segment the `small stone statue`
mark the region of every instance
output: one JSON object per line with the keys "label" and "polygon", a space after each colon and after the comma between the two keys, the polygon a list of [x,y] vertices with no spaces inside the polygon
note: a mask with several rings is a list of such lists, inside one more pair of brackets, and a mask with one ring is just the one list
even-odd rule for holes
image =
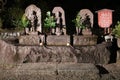
{"label": "small stone statue", "polygon": [[87,14],[85,14],[85,18],[83,22],[83,25],[87,26],[85,27],[89,29],[91,28],[91,24],[89,15]]}
{"label": "small stone statue", "polygon": [[56,35],[61,35],[63,33],[62,28],[63,28],[62,21],[62,13],[60,12],[55,13],[57,14],[56,17]]}
{"label": "small stone statue", "polygon": [[30,31],[34,32],[38,30],[36,30],[37,28],[37,23],[38,21],[37,16],[35,11],[34,10],[31,18],[31,27]]}

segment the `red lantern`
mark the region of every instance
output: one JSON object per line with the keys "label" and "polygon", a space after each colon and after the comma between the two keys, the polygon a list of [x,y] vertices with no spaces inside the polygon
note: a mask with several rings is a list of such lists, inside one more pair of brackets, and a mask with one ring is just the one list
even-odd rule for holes
{"label": "red lantern", "polygon": [[112,14],[113,10],[107,9],[103,9],[96,12],[98,12],[98,23],[101,28],[106,28],[110,27],[110,26],[112,23]]}
{"label": "red lantern", "polygon": [[111,26],[112,22],[112,14],[113,10],[107,9],[103,9],[98,11],[97,10],[98,16],[98,23],[99,27],[104,28],[106,28],[104,30],[104,34],[107,34],[111,32],[109,27]]}

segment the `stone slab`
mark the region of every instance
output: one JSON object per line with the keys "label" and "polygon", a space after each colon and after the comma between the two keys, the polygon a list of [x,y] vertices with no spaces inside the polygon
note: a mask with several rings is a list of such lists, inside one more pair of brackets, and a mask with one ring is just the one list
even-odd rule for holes
{"label": "stone slab", "polygon": [[59,35],[61,36],[53,35],[48,35],[46,39],[46,44],[49,45],[68,45],[66,44],[70,43],[70,36],[68,35]]}
{"label": "stone slab", "polygon": [[96,45],[97,43],[97,36],[91,36],[93,35],[88,36],[90,35],[80,36],[75,36],[77,35],[73,36],[73,45],[76,46],[82,45],[80,46],[84,45],[82,46],[86,45],[88,46],[91,45]]}

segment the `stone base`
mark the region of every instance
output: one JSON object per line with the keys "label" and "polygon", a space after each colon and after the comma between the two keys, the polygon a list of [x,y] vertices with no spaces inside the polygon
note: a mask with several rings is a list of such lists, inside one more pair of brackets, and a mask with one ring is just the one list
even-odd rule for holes
{"label": "stone base", "polygon": [[40,39],[38,35],[33,35],[35,36],[31,35],[26,35],[24,36],[20,36],[19,39],[19,44],[26,45],[39,45],[40,43]]}
{"label": "stone base", "polygon": [[75,46],[84,45],[82,46],[86,45],[88,46],[91,45],[96,45],[97,43],[97,36],[88,35],[84,36],[75,36],[77,35],[73,36],[73,45]]}
{"label": "stone base", "polygon": [[49,45],[69,45],[70,43],[70,36],[66,35],[59,35],[61,36],[53,35],[48,35],[46,39],[46,44]]}
{"label": "stone base", "polygon": [[26,45],[44,45],[45,43],[45,35],[38,35],[32,34],[30,35],[20,36],[19,39],[19,44]]}

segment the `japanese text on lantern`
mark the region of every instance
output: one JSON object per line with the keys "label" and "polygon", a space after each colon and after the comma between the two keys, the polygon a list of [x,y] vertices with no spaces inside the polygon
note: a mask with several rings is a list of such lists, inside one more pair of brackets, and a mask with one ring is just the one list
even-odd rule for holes
{"label": "japanese text on lantern", "polygon": [[105,28],[110,27],[110,26],[112,23],[112,11],[110,10],[102,10],[98,12],[98,23],[101,28]]}

